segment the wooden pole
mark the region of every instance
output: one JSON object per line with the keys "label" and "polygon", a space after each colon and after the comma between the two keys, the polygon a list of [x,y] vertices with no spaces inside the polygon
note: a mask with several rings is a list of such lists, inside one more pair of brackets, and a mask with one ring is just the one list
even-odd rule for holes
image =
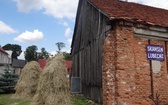
{"label": "wooden pole", "polygon": [[[150,59],[149,63],[150,61],[150,72],[151,84],[151,97],[154,98],[154,91],[153,80],[153,76],[152,67],[152,63]],[[150,44],[150,40],[148,40],[148,44]]]}

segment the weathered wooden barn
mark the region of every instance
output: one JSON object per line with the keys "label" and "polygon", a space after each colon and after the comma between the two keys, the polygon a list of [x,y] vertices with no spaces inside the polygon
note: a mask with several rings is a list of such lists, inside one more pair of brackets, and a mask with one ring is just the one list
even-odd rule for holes
{"label": "weathered wooden barn", "polygon": [[168,49],[168,10],[161,9],[143,5],[124,1],[116,0],[79,0],[75,26],[74,31],[73,39],[71,48],[72,60],[73,58],[72,75],[74,77],[81,77],[82,90],[82,94],[88,98],[97,102],[104,105],[153,105],[158,103],[162,105],[168,105],[168,57],[167,53]]}

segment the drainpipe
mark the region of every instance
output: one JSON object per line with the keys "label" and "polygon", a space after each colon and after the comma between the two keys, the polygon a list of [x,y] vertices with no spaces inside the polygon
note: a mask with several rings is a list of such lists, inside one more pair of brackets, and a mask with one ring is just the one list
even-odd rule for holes
{"label": "drainpipe", "polygon": [[[150,59],[149,63],[150,61],[150,72],[151,84],[151,95],[149,96],[150,98],[154,99],[154,91],[153,80],[153,76],[152,67],[152,63]],[[150,44],[150,38],[148,41],[148,44]]]}
{"label": "drainpipe", "polygon": [[167,49],[167,41],[165,41],[165,49],[166,61],[167,72],[168,74],[168,61],[167,63],[168,58]]}

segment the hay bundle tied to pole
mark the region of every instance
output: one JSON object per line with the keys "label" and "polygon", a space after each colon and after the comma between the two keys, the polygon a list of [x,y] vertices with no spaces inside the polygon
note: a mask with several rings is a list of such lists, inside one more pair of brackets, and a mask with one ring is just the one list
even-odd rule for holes
{"label": "hay bundle tied to pole", "polygon": [[15,88],[16,91],[13,97],[18,98],[26,98],[30,99],[34,96],[37,89],[37,86],[39,78],[41,71],[41,69],[38,62],[34,61],[30,61],[32,62],[27,63],[22,70],[21,74]]}
{"label": "hay bundle tied to pole", "polygon": [[32,105],[71,105],[70,96],[70,94],[68,84],[68,80],[66,76],[67,72],[66,70],[65,61],[63,60],[63,56],[61,54],[57,54],[47,65],[47,67],[45,67],[40,76],[39,83],[38,82],[38,87],[36,95],[34,96]]}

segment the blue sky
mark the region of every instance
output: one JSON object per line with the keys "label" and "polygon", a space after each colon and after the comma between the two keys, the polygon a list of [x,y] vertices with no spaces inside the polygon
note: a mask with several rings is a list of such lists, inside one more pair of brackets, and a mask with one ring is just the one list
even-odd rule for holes
{"label": "blue sky", "polygon": [[47,51],[51,53],[55,53],[57,49],[56,45],[54,44],[57,42],[64,42],[66,46],[63,50],[69,52],[70,48],[74,25],[78,0],[0,0],[0,36],[1,42],[0,40],[0,45],[3,46],[8,43],[14,44],[18,44],[22,46],[22,50],[25,51],[25,50],[28,46],[35,45],[37,46],[39,50],[43,47],[46,48]]}
{"label": "blue sky", "polygon": [[[42,47],[46,48],[47,51],[53,54],[56,53],[57,48],[55,44],[55,43],[60,42],[64,42],[66,46],[63,50],[69,52],[72,38],[73,30],[74,26],[78,0],[0,0],[0,45],[3,46],[8,43],[13,44],[18,44],[22,46],[22,50],[25,51],[25,50],[28,46],[35,45],[37,46],[39,51]],[[127,0],[130,2],[135,2],[156,7],[168,9],[168,0]],[[19,58],[22,59],[24,58],[23,54],[23,52]]]}

